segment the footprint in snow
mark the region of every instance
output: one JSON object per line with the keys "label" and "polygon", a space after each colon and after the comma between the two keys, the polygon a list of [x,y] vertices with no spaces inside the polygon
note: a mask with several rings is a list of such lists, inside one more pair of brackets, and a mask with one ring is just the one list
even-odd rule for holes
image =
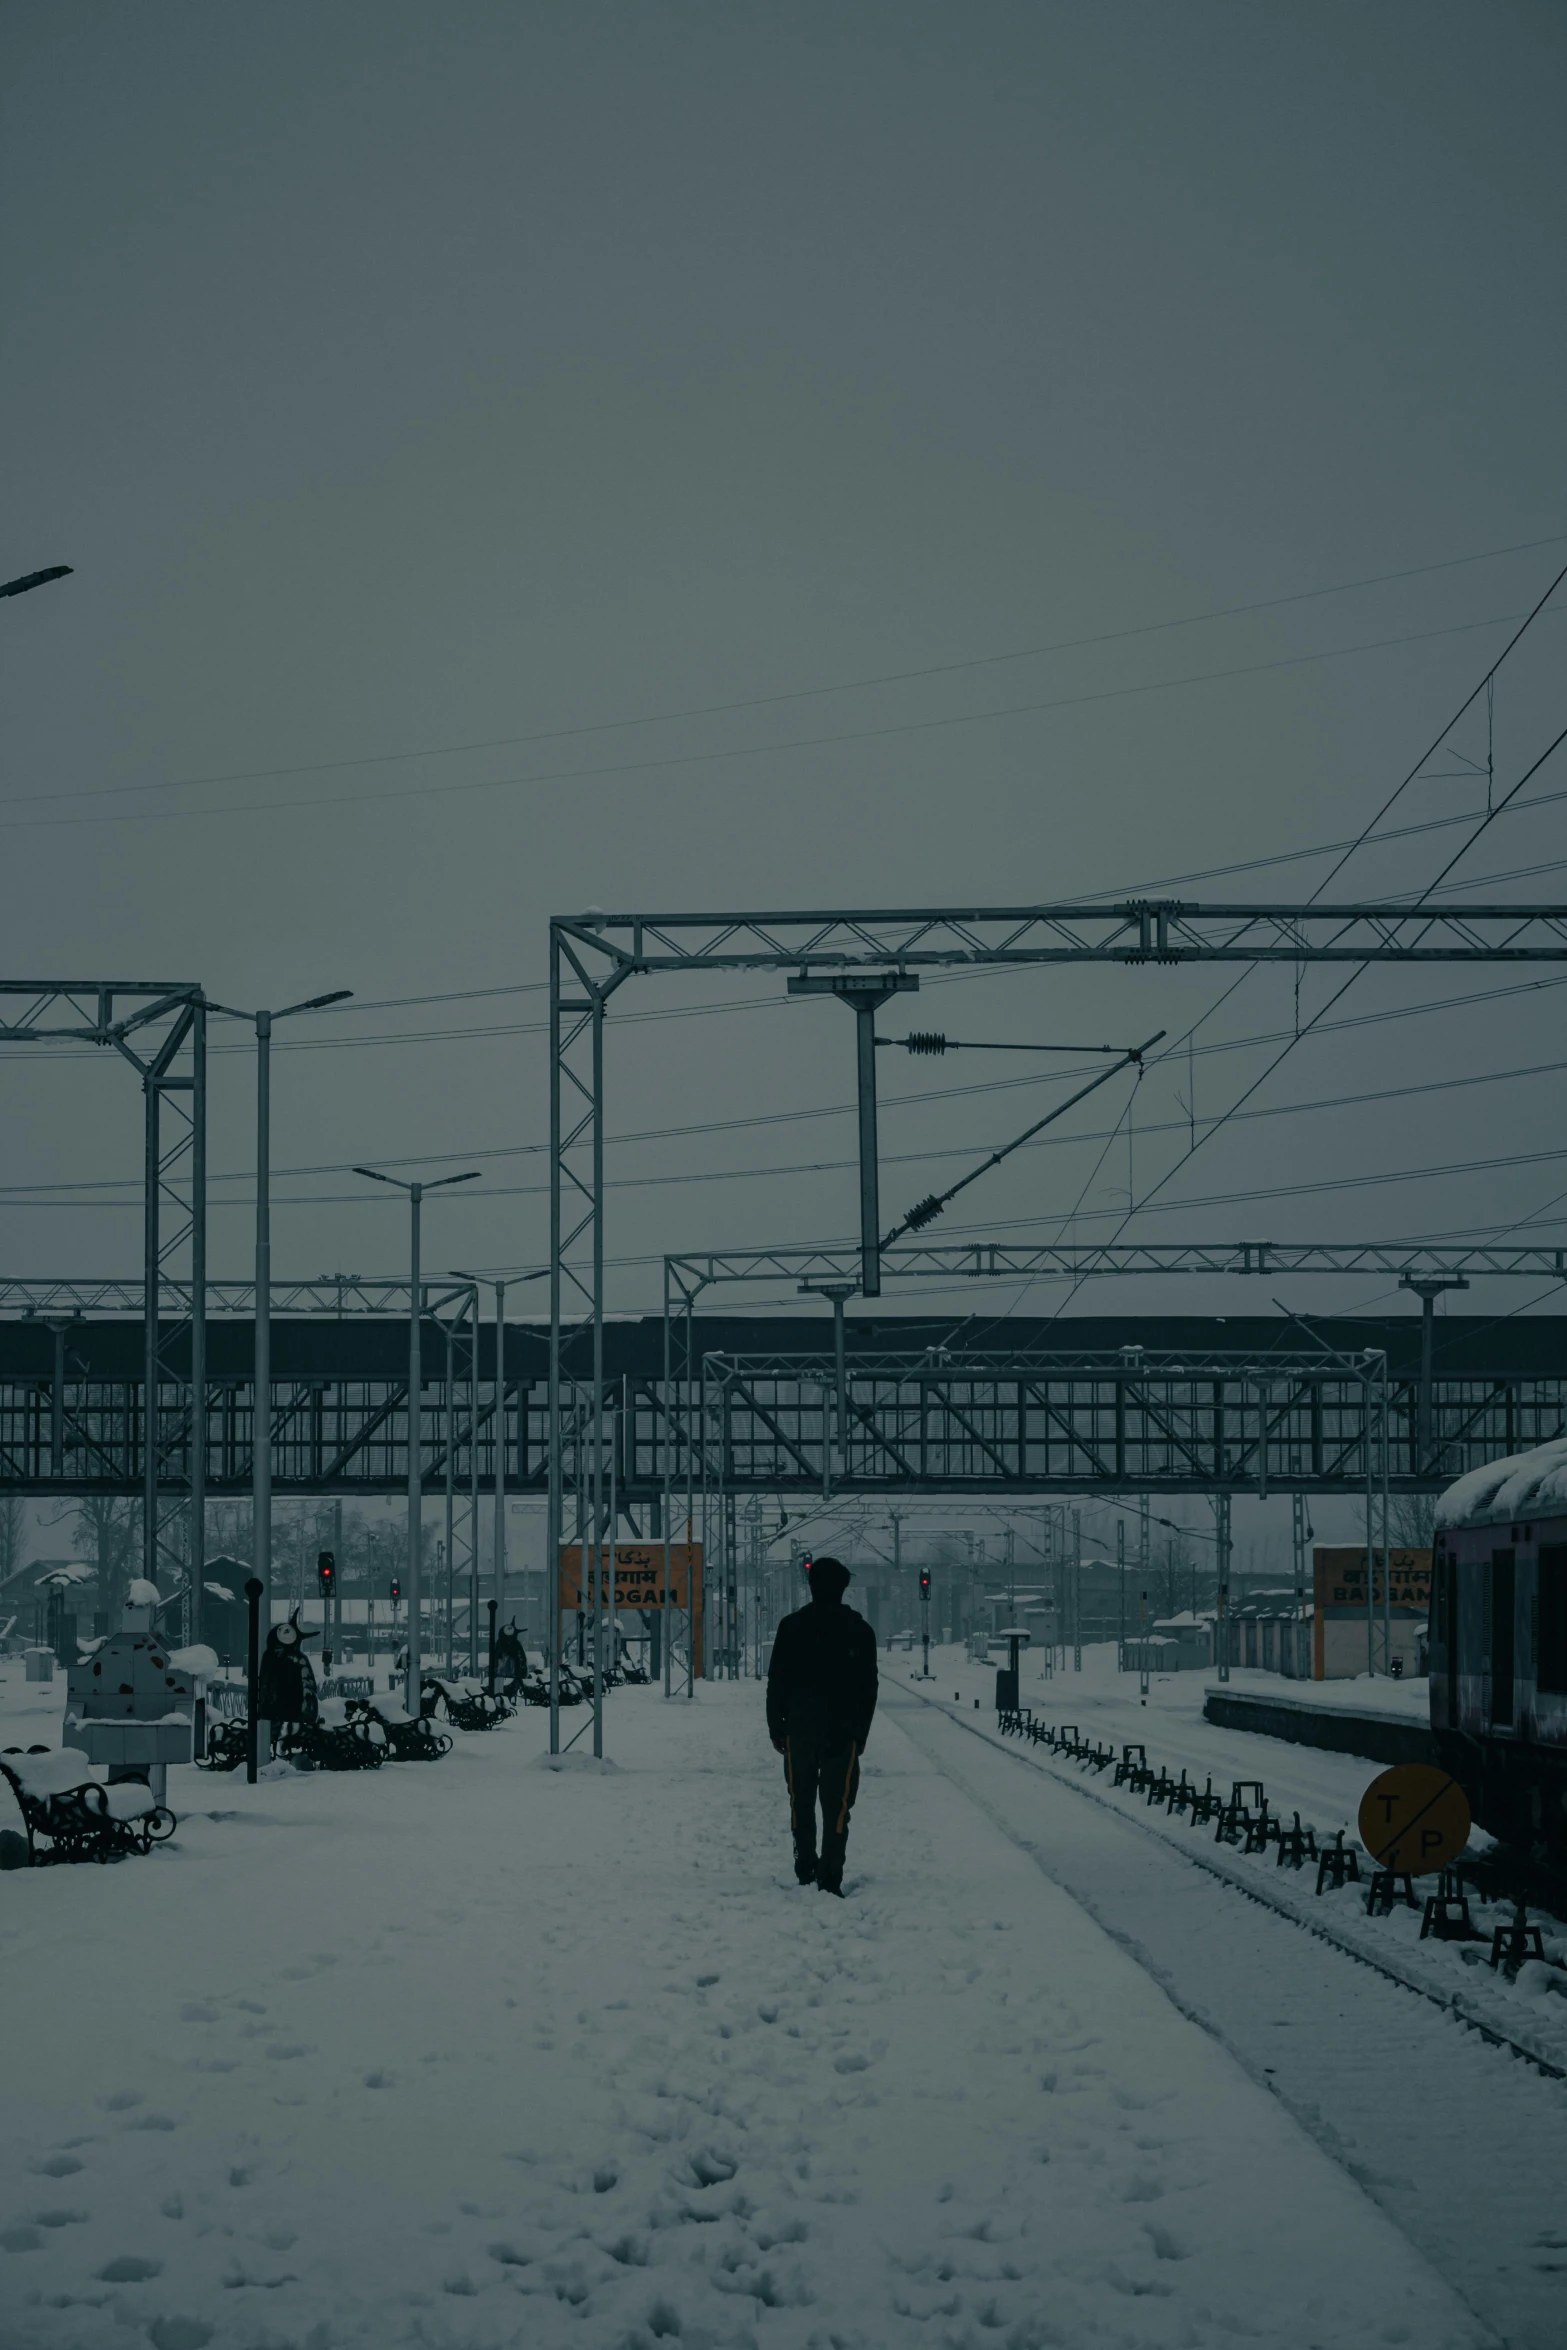
{"label": "footprint in snow", "polygon": [[704,2188],[727,2182],[734,2177],[738,2166],[735,2161],[714,2149],[699,2149],[691,2156],[689,2166],[695,2184]]}
{"label": "footprint in snow", "polygon": [[215,2328],[202,2320],[176,2315],[154,2318],[148,2329],[152,2350],[206,2350],[214,2337]]}
{"label": "footprint in snow", "polygon": [[148,2281],[160,2274],[163,2264],[159,2260],[135,2254],[122,2254],[111,2259],[97,2270],[96,2275],[102,2281],[110,2283],[136,2283]]}

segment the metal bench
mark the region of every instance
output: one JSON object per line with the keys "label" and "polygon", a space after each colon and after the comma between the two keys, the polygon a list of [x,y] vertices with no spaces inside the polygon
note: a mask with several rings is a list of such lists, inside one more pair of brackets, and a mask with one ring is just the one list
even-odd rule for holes
{"label": "metal bench", "polygon": [[247,1716],[230,1716],[214,1721],[209,1719],[206,1756],[200,1759],[201,1767],[217,1771],[227,1772],[241,1767],[246,1763],[249,1725]]}
{"label": "metal bench", "polygon": [[438,1708],[443,1709],[448,1722],[457,1729],[475,1732],[493,1729],[509,1718],[515,1709],[511,1701],[497,1692],[489,1692],[478,1681],[450,1682],[431,1672],[421,1680],[421,1710],[426,1718],[432,1718]]}
{"label": "metal bench", "polygon": [[76,1750],[31,1749],[0,1752],[0,1770],[13,1790],[26,1832],[30,1866],[93,1860],[102,1863],[133,1855],[145,1856],[175,1831],[176,1816],[155,1802],[145,1781],[130,1779],[108,1784],[93,1778],[88,1760]]}
{"label": "metal bench", "polygon": [[275,1748],[278,1757],[308,1769],[343,1771],[374,1769],[392,1757],[386,1734],[368,1723],[348,1717],[347,1700],[330,1699],[318,1702],[315,1720],[280,1725]]}
{"label": "metal bench", "polygon": [[383,1705],[370,1698],[352,1698],[344,1701],[348,1724],[377,1728],[384,1734],[389,1760],[396,1761],[439,1759],[449,1753],[454,1742],[450,1734],[437,1730],[431,1720],[424,1715],[412,1716],[390,1696]]}

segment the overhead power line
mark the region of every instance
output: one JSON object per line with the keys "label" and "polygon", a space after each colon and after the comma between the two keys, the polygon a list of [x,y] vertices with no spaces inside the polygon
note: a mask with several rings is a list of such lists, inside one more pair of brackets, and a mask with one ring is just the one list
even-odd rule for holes
{"label": "overhead power line", "polygon": [[[13,794],[0,796],[0,806],[45,799],[101,796],[107,792],[210,788],[230,784],[337,772],[565,740],[772,707],[957,674],[1157,635],[1437,574],[1558,544],[1567,533],[1393,571],[1112,630],[816,685],[774,690],[765,694],[522,733],[286,765],[235,770],[140,785],[87,787],[65,794]],[[62,570],[33,576],[38,579],[64,575]]]}
{"label": "overhead power line", "polygon": [[[1265,1121],[1443,1093],[1567,1072],[1567,1059],[1506,1070],[1488,1070],[1398,1087],[1386,1086],[1304,1102],[1268,1105],[1240,1113],[1224,1111],[1213,1123]],[[751,1166],[729,1169],[703,1167],[683,1172],[609,1179],[607,1189],[658,1188],[684,1183],[740,1181],[844,1172],[859,1165],[857,1159]],[[104,1180],[101,1185],[26,1185],[0,1191],[8,1206],[78,1206],[141,1209],[139,1184],[129,1178]],[[993,1156],[1001,1157],[1016,1149],[1066,1149],[1113,1143],[1124,1131],[1124,1114],[1114,1127],[1040,1140],[1020,1137]],[[441,1165],[455,1158],[494,1159],[544,1155],[548,1145],[536,1143],[384,1160],[382,1165]],[[698,1126],[651,1130],[605,1138],[605,1146],[633,1146],[724,1130],[750,1121],[720,1121]],[[934,1163],[972,1156],[972,1144],[882,1155],[883,1167]],[[305,1206],[363,1202],[365,1194],[299,1196],[272,1203]],[[347,1162],[275,1171],[280,1180],[345,1173]],[[546,1196],[547,1185],[491,1187],[484,1197]],[[1143,1137],[1189,1130],[1187,1118],[1150,1122],[1138,1130]],[[121,1182],[134,1195],[121,1200],[60,1196],[104,1189]],[[208,1177],[211,1184],[250,1181],[247,1170]],[[1070,1221],[1068,1217],[1036,1211],[1033,1223]],[[248,1198],[209,1201],[212,1206],[249,1207]],[[795,1123],[792,1113],[777,1113],[758,1123]],[[1099,1073],[1096,1084],[1119,1070]]]}
{"label": "overhead power line", "polygon": [[[1462,623],[1264,661],[978,711],[907,720],[715,750],[636,758],[594,767],[578,767],[391,789],[179,809],[104,809],[75,815],[5,819],[0,830],[55,829],[114,823],[202,822],[251,813],[273,814],[298,809],[326,812],[345,807],[598,781],[770,757],[799,750],[941,732],[1002,719],[1150,696],[1196,685],[1231,681],[1473,632],[1518,621],[1519,613],[1505,613]],[[103,787],[117,796],[176,788],[167,784]],[[55,799],[66,795],[32,794],[26,799]]]}

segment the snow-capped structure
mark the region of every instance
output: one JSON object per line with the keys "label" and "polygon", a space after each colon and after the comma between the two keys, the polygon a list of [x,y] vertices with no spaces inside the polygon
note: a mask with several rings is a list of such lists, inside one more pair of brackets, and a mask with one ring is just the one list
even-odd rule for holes
{"label": "snow-capped structure", "polygon": [[66,1706],[60,1742],[117,1771],[155,1771],[154,1792],[168,1763],[193,1760],[197,1675],[176,1663],[153,1623],[159,1595],[154,1584],[139,1578],[129,1584],[121,1626],[80,1662],[68,1668]]}
{"label": "snow-capped structure", "polygon": [[1438,1531],[1567,1515],[1567,1437],[1558,1437],[1529,1450],[1491,1462],[1460,1477],[1438,1500],[1434,1523]]}

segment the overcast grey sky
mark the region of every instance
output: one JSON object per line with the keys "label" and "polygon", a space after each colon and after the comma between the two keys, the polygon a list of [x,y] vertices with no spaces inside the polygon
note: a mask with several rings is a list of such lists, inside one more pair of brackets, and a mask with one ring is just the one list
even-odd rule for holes
{"label": "overcast grey sky", "polygon": [[[524,6],[352,0],[241,7],[9,2],[0,57],[6,574],[67,560],[73,579],[0,607],[7,970],[194,977],[230,1003],[353,987],[357,1006],[298,1031],[276,1061],[276,1155],[278,1179],[277,1270],[394,1270],[404,1246],[396,1202],[342,1176],[353,1160],[477,1155],[487,1179],[431,1212],[431,1263],[536,1263],[544,1241],[543,924],[568,907],[1043,900],[1276,856],[1353,835],[1413,761],[1566,557],[1561,146],[1567,19],[1551,5]],[[1558,991],[1327,1034],[1295,1053],[1252,1108],[1370,1099],[1228,1126],[1135,1227],[1149,1236],[1431,1234],[1527,1220],[1562,1191],[1562,1072],[1387,1099],[1395,1088],[1563,1061]],[[648,1303],[665,1248],[845,1237],[853,1227],[850,1023],[837,1008],[729,981],[624,991],[610,1048],[615,1130],[717,1127],[612,1150],[616,1303]],[[6,1058],[5,1270],[133,1272],[138,1131],[133,1082],[98,1059]],[[1125,1087],[971,1194],[954,1226],[1098,1232],[1180,1149],[1189,1076],[1210,1115],[1263,1065],[1255,1047],[1156,1071],[1106,1156]],[[885,1056],[884,1201],[899,1211],[1053,1098],[1010,1063]],[[1176,1032],[1229,981],[1149,972],[1030,977],[928,990],[914,1022],[983,1037]],[[1510,783],[1562,723],[1563,619],[1547,615],[1504,676],[1494,717],[1497,779]],[[1465,866],[1504,894],[1567,894],[1567,823],[1551,805],[1498,827]],[[213,1171],[241,1175],[251,1152],[249,1058],[214,1059]],[[1462,834],[1438,831],[1356,858],[1341,894],[1417,887]],[[1251,979],[1201,1035],[1225,1046],[1294,1018],[1289,975]],[[1473,993],[1502,979],[1370,974],[1346,1015]],[[1399,806],[1408,824],[1484,803],[1471,770],[1449,756]],[[249,1187],[216,1184],[214,1269],[246,1269]],[[1268,1310],[1265,1299],[1162,1285],[1078,1303]],[[1322,859],[1203,883],[1207,895],[1305,895]],[[1498,1157],[1522,1162],[1465,1175],[1301,1189]],[[1292,1291],[1297,1304],[1369,1302],[1364,1286]],[[1321,588],[1343,591],[1214,621],[1201,616]],[[16,1188],[122,1180],[114,1195]]]}

